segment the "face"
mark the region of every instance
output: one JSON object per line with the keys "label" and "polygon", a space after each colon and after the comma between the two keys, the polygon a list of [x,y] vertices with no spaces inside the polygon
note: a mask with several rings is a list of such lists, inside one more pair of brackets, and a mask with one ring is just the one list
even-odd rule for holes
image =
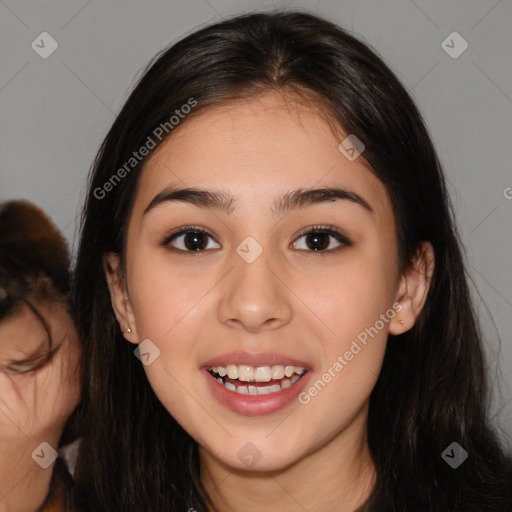
{"label": "face", "polygon": [[[235,469],[279,470],[344,438],[363,438],[369,397],[381,367],[388,334],[407,330],[414,321],[406,300],[397,307],[407,285],[398,274],[397,243],[392,206],[384,185],[364,166],[360,157],[350,161],[337,147],[347,135],[335,136],[324,119],[315,111],[273,93],[256,99],[212,108],[187,121],[152,156],[141,175],[127,233],[124,282],[112,276],[120,260],[110,253],[105,260],[116,315],[128,340],[140,344],[148,380],[163,405],[200,444],[203,456]],[[199,194],[173,197],[172,189],[189,187],[218,192],[233,199],[223,208]],[[279,200],[295,190],[336,189],[344,191],[332,195],[310,194],[303,202]],[[397,310],[404,310],[402,326]]]}
{"label": "face", "polygon": [[80,391],[78,378],[76,372],[79,354],[79,347],[76,333],[70,316],[62,305],[33,301],[33,305],[46,321],[52,337],[51,357],[48,358],[50,348],[47,333],[42,323],[27,305],[23,304],[11,315],[0,321],[0,398],[0,421],[1,425],[0,443],[19,440],[26,442],[26,435],[34,440],[43,439],[56,449],[64,424],[78,403]]}

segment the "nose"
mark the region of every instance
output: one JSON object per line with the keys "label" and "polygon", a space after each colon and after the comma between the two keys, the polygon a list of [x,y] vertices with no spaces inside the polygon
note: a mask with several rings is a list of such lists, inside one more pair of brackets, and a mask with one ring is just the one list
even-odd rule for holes
{"label": "nose", "polygon": [[233,259],[234,267],[225,280],[218,311],[219,320],[223,323],[232,327],[239,327],[253,333],[259,332],[263,330],[276,329],[290,322],[292,310],[291,298],[293,294],[286,285],[283,274],[270,260],[265,251],[255,261],[248,263],[235,254]]}

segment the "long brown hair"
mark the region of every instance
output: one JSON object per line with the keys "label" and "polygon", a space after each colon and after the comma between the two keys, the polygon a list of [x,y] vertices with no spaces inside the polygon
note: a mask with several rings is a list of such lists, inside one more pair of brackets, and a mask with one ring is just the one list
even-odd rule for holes
{"label": "long brown hair", "polygon": [[67,304],[71,287],[71,282],[69,253],[66,241],[47,215],[39,208],[26,200],[14,200],[0,204],[0,320],[9,316],[22,304],[26,305],[40,321],[48,334],[49,354],[51,353],[52,339],[46,320],[33,304],[34,299],[46,301],[59,301]]}

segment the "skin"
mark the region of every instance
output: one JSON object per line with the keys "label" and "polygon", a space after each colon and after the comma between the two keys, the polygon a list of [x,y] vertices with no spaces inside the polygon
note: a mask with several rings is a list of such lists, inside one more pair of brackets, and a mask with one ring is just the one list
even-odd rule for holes
{"label": "skin", "polygon": [[[50,361],[44,362],[44,356],[48,351],[48,336],[41,322],[24,303],[17,310],[0,322],[0,511],[5,512],[32,512],[41,506],[49,491],[54,464],[45,469],[38,465],[32,457],[32,453],[43,442],[49,443],[56,451],[66,421],[78,403],[80,391],[76,370],[79,356],[79,346],[76,332],[70,316],[62,305],[30,300],[47,322],[53,341],[53,348],[59,347]],[[35,359],[30,362],[20,362],[28,359]]]}
{"label": "skin", "polygon": [[[412,327],[424,303],[434,263],[432,245],[423,243],[413,266],[400,276],[398,269],[396,227],[391,203],[384,185],[365,166],[361,158],[350,162],[337,148],[347,134],[335,134],[318,111],[281,94],[270,93],[255,99],[217,106],[189,119],[154,153],[142,172],[128,227],[123,269],[118,254],[105,254],[104,265],[116,316],[127,340],[137,344],[148,338],[160,349],[160,356],[144,370],[161,403],[200,444],[201,479],[219,511],[246,511],[281,510],[352,511],[366,500],[375,479],[375,467],[369,455],[366,432],[369,398],[381,368],[388,334],[401,334]],[[208,359],[232,351],[263,352],[274,351],[309,362],[314,383],[349,347],[359,333],[377,321],[396,302],[403,308],[307,406],[294,402],[273,414],[251,417],[229,411],[214,398],[198,368]],[[275,198],[292,188],[311,188],[337,186],[360,194],[373,207],[373,213],[347,200],[313,205],[275,218],[270,207]],[[169,185],[224,189],[238,198],[230,214],[183,203],[163,203],[144,215],[144,211],[153,198]],[[178,251],[186,249],[183,235],[164,248],[160,242],[169,231],[190,224],[209,229],[214,238],[206,237],[207,249],[195,256]],[[299,231],[315,224],[333,224],[354,243],[345,247],[329,236],[329,251],[314,252]],[[248,235],[263,247],[263,253],[249,265],[235,250]],[[248,442],[254,443],[262,457],[250,470],[236,454]]]}

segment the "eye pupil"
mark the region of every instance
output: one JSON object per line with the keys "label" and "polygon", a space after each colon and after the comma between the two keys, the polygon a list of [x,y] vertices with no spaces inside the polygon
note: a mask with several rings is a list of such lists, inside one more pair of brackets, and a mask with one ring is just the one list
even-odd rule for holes
{"label": "eye pupil", "polygon": [[[194,251],[203,250],[206,246],[204,234],[196,232],[188,231],[184,238],[184,243],[188,250]],[[203,237],[203,243],[198,242],[198,238],[200,241]],[[198,243],[199,247],[196,246]]]}
{"label": "eye pupil", "polygon": [[[324,233],[311,233],[305,238],[308,240],[313,240],[317,241],[312,243],[314,244],[307,243],[307,244],[310,249],[317,250],[321,250],[326,249],[329,245],[329,241],[328,234]],[[315,245],[318,240],[319,239],[324,242],[316,245]]]}

